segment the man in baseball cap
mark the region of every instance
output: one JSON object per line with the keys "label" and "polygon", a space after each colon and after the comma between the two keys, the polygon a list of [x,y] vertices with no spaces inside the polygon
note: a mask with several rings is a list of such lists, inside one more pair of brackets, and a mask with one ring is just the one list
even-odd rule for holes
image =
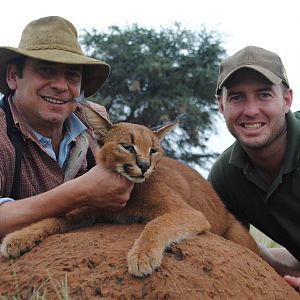
{"label": "man in baseball cap", "polygon": [[[25,27],[18,47],[0,47],[0,91],[3,95],[0,112],[0,237],[19,228],[48,217],[60,216],[76,208],[83,206],[92,206],[108,209],[118,209],[124,207],[130,195],[133,185],[124,178],[107,171],[100,165],[95,166],[93,155],[96,145],[91,132],[86,125],[77,100],[80,95],[87,97],[96,92],[103,84],[109,75],[110,67],[107,63],[84,55],[77,39],[77,31],[72,23],[60,16],[49,16],[31,22]],[[105,108],[94,103],[94,108],[106,116]]]}
{"label": "man in baseball cap", "polygon": [[283,83],[289,88],[289,85],[285,69],[280,57],[275,53],[258,47],[252,46],[247,46],[233,55],[224,60],[221,64],[219,69],[219,73],[217,85],[217,94],[219,94],[221,89],[225,84],[226,80],[237,71],[243,68],[248,68],[257,71],[265,77],[274,84],[278,84]]}
{"label": "man in baseball cap", "polygon": [[232,146],[225,150],[214,164],[208,178],[226,206],[246,227],[253,225],[284,247],[272,249],[260,246],[263,257],[293,286],[299,290],[300,284],[300,237],[298,233],[300,229],[299,217],[300,213],[300,192],[299,185],[300,153],[300,112],[292,113],[290,109],[292,102],[293,96],[281,58],[275,53],[259,47],[247,46],[223,61],[220,65],[216,94],[220,111],[224,117],[227,127],[236,140]]}

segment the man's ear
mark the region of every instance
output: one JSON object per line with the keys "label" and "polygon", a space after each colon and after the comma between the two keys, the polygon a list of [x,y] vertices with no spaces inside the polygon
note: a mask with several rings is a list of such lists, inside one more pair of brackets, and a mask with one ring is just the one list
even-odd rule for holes
{"label": "man's ear", "polygon": [[219,112],[223,114],[224,110],[223,100],[221,95],[216,95],[216,96],[218,103]]}
{"label": "man's ear", "polygon": [[289,111],[292,104],[293,98],[293,93],[292,89],[288,89],[286,93],[285,94],[284,98],[285,104],[285,113],[289,113],[287,112]]}
{"label": "man's ear", "polygon": [[15,90],[17,86],[17,82],[16,79],[18,75],[17,74],[17,69],[15,65],[13,64],[8,64],[7,70],[7,74],[6,77],[7,83],[10,89],[14,91]]}

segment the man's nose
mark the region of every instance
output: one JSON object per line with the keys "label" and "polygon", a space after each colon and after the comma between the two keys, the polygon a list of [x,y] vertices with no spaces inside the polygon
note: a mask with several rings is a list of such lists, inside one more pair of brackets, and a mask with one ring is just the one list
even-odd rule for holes
{"label": "man's nose", "polygon": [[62,91],[64,91],[68,89],[68,83],[63,73],[58,73],[52,78],[51,82],[51,86],[56,89]]}
{"label": "man's nose", "polygon": [[260,110],[260,107],[258,102],[255,98],[251,97],[250,97],[245,101],[244,110],[244,114],[247,115],[252,116],[258,114]]}

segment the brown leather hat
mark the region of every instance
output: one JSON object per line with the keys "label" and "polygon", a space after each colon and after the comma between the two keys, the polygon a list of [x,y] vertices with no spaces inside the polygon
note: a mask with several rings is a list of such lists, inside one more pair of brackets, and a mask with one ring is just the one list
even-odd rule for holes
{"label": "brown leather hat", "polygon": [[6,94],[10,91],[6,79],[7,65],[8,61],[20,55],[53,62],[69,64],[76,64],[83,65],[83,69],[82,88],[86,97],[90,96],[98,90],[108,77],[110,72],[110,66],[105,62],[89,57],[85,56],[81,49],[78,39],[77,31],[73,24],[64,18],[56,16],[49,16],[30,22],[23,31],[18,48],[10,47],[0,47],[0,92]]}
{"label": "brown leather hat", "polygon": [[271,82],[274,84],[278,84],[283,83],[289,88],[289,85],[285,69],[282,62],[280,57],[275,53],[264,49],[259,47],[251,46],[247,46],[239,51],[233,55],[227,58],[220,64],[218,80],[217,85],[216,94],[219,94],[221,89],[225,84],[226,80],[234,73],[239,70],[243,68],[249,68],[254,70],[260,73],[264,76]]}

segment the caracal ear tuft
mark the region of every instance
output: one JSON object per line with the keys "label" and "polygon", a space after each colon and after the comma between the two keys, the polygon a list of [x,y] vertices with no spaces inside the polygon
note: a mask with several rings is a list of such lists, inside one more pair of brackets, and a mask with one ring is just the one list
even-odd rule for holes
{"label": "caracal ear tuft", "polygon": [[87,122],[93,130],[93,134],[96,140],[101,144],[103,139],[111,128],[112,127],[112,123],[98,112],[94,110],[92,106],[87,102],[83,104],[82,105],[83,109],[85,117],[85,118]]}
{"label": "caracal ear tuft", "polygon": [[153,129],[153,131],[157,136],[159,139],[163,139],[169,132],[175,128],[182,122],[183,122],[187,114],[185,113],[183,114],[181,114],[176,117],[175,120],[172,121],[165,125],[159,126],[159,128],[157,129]]}

